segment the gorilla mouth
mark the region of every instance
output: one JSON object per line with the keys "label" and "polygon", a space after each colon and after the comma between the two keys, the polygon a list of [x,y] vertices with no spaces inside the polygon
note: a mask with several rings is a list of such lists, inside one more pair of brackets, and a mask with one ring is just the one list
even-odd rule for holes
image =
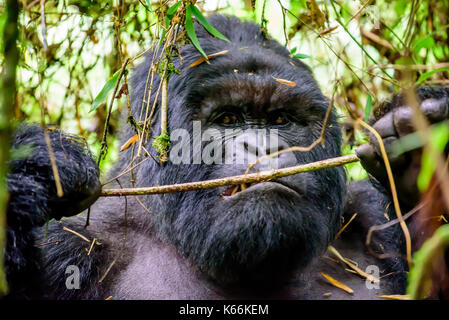
{"label": "gorilla mouth", "polygon": [[226,196],[232,196],[253,186],[259,183],[241,183],[243,184],[235,185],[231,186],[224,191],[223,195]]}
{"label": "gorilla mouth", "polygon": [[231,186],[223,191],[223,196],[227,197],[231,197],[235,196],[239,194],[253,191],[258,190],[270,190],[281,189],[298,194],[299,192],[289,184],[279,180],[273,180],[269,182],[264,182],[244,183],[237,185]]}

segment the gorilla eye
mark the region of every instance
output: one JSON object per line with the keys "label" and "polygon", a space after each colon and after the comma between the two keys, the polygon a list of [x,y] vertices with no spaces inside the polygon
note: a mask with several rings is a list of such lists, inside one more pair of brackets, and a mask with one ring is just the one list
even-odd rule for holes
{"label": "gorilla eye", "polygon": [[280,117],[279,115],[275,121],[275,124],[280,125],[287,123],[287,121],[284,117],[280,115]]}
{"label": "gorilla eye", "polygon": [[216,118],[214,121],[216,123],[223,125],[232,125],[238,123],[239,119],[237,115],[232,113],[224,113]]}
{"label": "gorilla eye", "polygon": [[286,112],[276,112],[270,117],[273,124],[278,125],[284,125],[290,122],[289,117],[284,113]]}

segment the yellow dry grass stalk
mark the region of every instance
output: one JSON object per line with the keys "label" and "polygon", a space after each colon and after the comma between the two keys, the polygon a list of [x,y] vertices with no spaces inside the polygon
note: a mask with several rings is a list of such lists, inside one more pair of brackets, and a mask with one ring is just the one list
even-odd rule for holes
{"label": "yellow dry grass stalk", "polygon": [[363,277],[374,283],[379,283],[379,278],[375,277],[372,275],[365,272],[358,267],[353,263],[348,260],[350,259],[345,258],[332,246],[328,246],[328,251],[334,255],[340,260],[343,262],[354,271],[354,272]]}
{"label": "yellow dry grass stalk", "polygon": [[378,141],[381,153],[385,166],[389,182],[395,211],[401,227],[403,231],[405,239],[406,245],[406,253],[409,269],[412,265],[412,254],[411,239],[409,231],[407,226],[403,218],[400,207],[395,183],[392,171],[384,144],[381,137],[377,131],[361,119],[357,119],[356,123],[358,123],[371,132]]}
{"label": "yellow dry grass stalk", "polygon": [[382,295],[377,297],[380,298],[392,300],[410,300],[410,296],[408,295],[404,295],[397,294],[393,295]]}
{"label": "yellow dry grass stalk", "polygon": [[357,215],[357,213],[354,213],[350,219],[337,233],[335,237],[336,240],[341,234],[355,218]]}
{"label": "yellow dry grass stalk", "polygon": [[351,288],[340,282],[328,275],[322,272],[319,273],[329,282],[329,283],[338,288],[350,294],[353,294],[354,292]]}
{"label": "yellow dry grass stalk", "polygon": [[[187,69],[189,69],[197,66],[201,64],[206,61],[208,64],[209,62],[205,59],[206,58],[202,56],[202,57],[195,61],[191,64],[189,65]],[[211,54],[207,56],[208,60],[214,57],[227,54],[230,51],[228,50],[224,50],[219,52]]]}

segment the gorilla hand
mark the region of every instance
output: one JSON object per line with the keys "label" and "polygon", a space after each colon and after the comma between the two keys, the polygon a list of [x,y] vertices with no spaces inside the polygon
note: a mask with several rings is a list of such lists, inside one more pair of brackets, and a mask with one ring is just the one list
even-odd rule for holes
{"label": "gorilla hand", "polygon": [[99,170],[81,139],[64,134],[58,130],[49,130],[49,135],[58,172],[64,196],[59,197],[56,191],[55,182],[49,153],[42,128],[38,126],[22,125],[13,137],[13,147],[27,145],[31,148],[30,153],[27,157],[12,161],[10,165],[10,173],[8,177],[8,182],[10,194],[10,201],[8,205],[8,218],[15,220],[20,216],[26,220],[34,226],[41,225],[48,219],[52,218],[59,219],[64,216],[72,216],[82,211],[91,205],[99,196],[101,189],[99,178]]}
{"label": "gorilla hand", "polygon": [[[382,138],[393,172],[398,193],[399,200],[406,205],[412,207],[419,201],[419,193],[416,182],[421,166],[421,161],[422,149],[415,149],[398,155],[393,148],[395,141],[415,131],[412,118],[413,114],[412,108],[405,103],[405,99],[403,95],[398,95],[393,97],[392,101],[381,105],[380,110],[381,115],[375,116],[373,127],[379,134]],[[437,87],[420,87],[417,91],[417,95],[421,104],[421,109],[431,124],[435,123],[448,119],[449,115],[449,88]],[[377,139],[369,132],[369,144],[362,145],[356,151],[364,168],[385,187],[389,188],[388,180],[384,164]]]}

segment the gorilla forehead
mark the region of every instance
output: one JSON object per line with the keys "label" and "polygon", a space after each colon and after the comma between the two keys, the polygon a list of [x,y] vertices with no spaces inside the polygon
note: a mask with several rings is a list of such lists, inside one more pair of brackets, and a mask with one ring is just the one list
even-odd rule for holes
{"label": "gorilla forehead", "polygon": [[[261,111],[267,111],[267,108],[276,108],[290,106],[298,109],[305,108],[313,108],[315,113],[320,116],[324,114],[328,105],[328,101],[319,88],[309,68],[299,60],[290,57],[288,50],[275,41],[267,38],[260,32],[260,26],[253,23],[243,22],[234,17],[227,17],[215,15],[208,19],[212,25],[228,38],[230,43],[212,36],[201,26],[196,25],[196,33],[202,48],[207,54],[211,54],[227,50],[227,53],[210,59],[210,63],[204,63],[192,68],[187,67],[202,57],[196,48],[192,45],[185,46],[181,53],[182,59],[174,59],[173,64],[181,71],[181,75],[173,74],[170,79],[169,86],[169,102],[171,107],[178,107],[185,117],[190,111],[202,107],[201,102],[208,98],[217,102],[226,103],[231,99],[234,106],[250,102]],[[132,93],[131,98],[134,115],[140,114],[149,72],[154,53],[150,52],[146,56],[145,61],[135,68],[131,82]],[[277,82],[275,78],[291,81],[295,83],[294,87]],[[160,80],[157,75],[154,80],[153,91],[157,88]]]}
{"label": "gorilla forehead", "polygon": [[319,110],[318,114],[314,113],[320,116],[324,114],[326,105],[325,99],[318,94],[314,97],[310,95],[310,90],[303,90],[309,86],[293,87],[279,83],[272,74],[267,72],[261,73],[240,73],[218,74],[214,78],[199,77],[197,82],[192,84],[192,86],[187,97],[187,105],[194,110],[201,109],[202,113],[207,116],[214,109],[229,106],[246,108],[248,112],[253,111],[253,112],[266,113],[278,109],[289,109],[296,112],[305,111],[313,107]]}
{"label": "gorilla forehead", "polygon": [[[277,43],[279,50],[275,51],[264,46],[264,41],[253,45],[243,47],[239,44],[233,43],[225,43],[226,54],[212,58],[209,64],[204,63],[187,71],[188,77],[186,90],[187,94],[187,104],[191,107],[211,108],[210,102],[237,106],[247,106],[256,111],[270,111],[274,109],[287,107],[296,108],[316,107],[323,115],[328,104],[327,100],[322,94],[309,69],[297,59],[290,58],[287,51]],[[294,83],[294,85],[284,84],[281,80],[286,80]],[[217,43],[225,41],[216,39]]]}

